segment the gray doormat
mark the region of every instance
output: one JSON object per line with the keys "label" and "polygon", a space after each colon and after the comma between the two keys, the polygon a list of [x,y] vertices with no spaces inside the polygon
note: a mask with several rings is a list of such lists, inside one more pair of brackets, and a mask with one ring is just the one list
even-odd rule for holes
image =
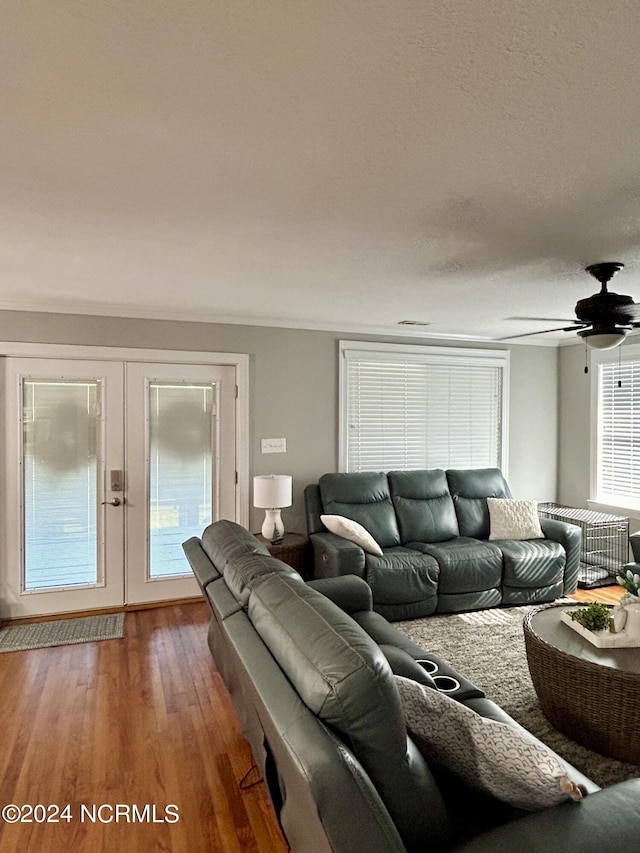
{"label": "gray doormat", "polygon": [[0,652],[20,651],[64,645],[124,638],[124,613],[117,613],[42,622],[13,626],[9,625],[0,629]]}

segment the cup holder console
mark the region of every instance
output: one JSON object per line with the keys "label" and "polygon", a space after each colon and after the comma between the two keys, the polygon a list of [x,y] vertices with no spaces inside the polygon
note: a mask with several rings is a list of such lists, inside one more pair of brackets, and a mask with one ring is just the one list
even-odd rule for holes
{"label": "cup holder console", "polygon": [[437,674],[439,669],[438,664],[432,660],[426,659],[417,659],[416,661],[432,678],[435,685],[439,691],[447,694],[454,693],[460,689],[460,682],[455,678],[451,676],[442,674]]}
{"label": "cup holder console", "polygon": [[445,675],[435,675],[433,679],[439,691],[446,693],[452,693],[460,689],[460,684],[458,680],[451,676]]}

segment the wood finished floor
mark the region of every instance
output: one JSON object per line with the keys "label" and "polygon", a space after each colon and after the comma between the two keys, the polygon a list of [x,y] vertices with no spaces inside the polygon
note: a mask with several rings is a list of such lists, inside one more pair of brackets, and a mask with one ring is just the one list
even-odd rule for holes
{"label": "wood finished floor", "polygon": [[[0,654],[0,804],[70,804],[71,822],[0,824],[1,853],[152,853],[283,853],[287,850],[262,782],[244,791],[238,785],[253,763],[251,754],[206,643],[209,611],[203,602],[126,613],[125,639],[38,650]],[[156,806],[156,821],[164,817],[166,804],[176,804],[180,820],[174,823],[81,822],[80,805],[93,806],[106,805],[101,815],[108,820],[115,804]]]}
{"label": "wood finished floor", "polygon": [[586,603],[594,601],[600,602],[605,604],[614,605],[618,603],[620,599],[625,593],[625,589],[616,583],[615,585],[596,588],[591,590],[585,589],[578,589],[571,597],[581,603]]}

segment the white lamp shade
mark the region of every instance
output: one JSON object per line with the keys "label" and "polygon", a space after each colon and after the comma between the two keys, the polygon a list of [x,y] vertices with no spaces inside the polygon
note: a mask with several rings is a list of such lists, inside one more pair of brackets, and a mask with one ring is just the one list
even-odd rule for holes
{"label": "white lamp shade", "polygon": [[292,502],[292,479],[291,475],[260,475],[254,477],[253,481],[254,489],[253,505],[257,508],[279,508],[291,506]]}

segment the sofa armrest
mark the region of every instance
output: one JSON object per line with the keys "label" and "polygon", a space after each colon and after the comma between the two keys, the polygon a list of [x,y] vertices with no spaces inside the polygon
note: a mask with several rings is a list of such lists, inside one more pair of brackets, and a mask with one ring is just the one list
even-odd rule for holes
{"label": "sofa armrest", "polygon": [[317,590],[327,597],[348,614],[364,611],[372,611],[373,605],[373,599],[371,589],[363,579],[354,575],[348,575],[337,577],[329,577],[308,581],[307,585]]}
{"label": "sofa armrest", "polygon": [[204,593],[209,583],[221,577],[221,574],[216,567],[211,561],[201,545],[201,540],[197,537],[192,537],[183,543],[183,550],[201,589]]}
{"label": "sofa armrest", "polygon": [[617,853],[637,853],[640,834],[640,779],[632,779],[590,794],[579,803],[570,802],[532,814],[485,833],[454,848],[455,853],[512,853],[519,850],[525,850],[529,853],[548,853],[552,850],[580,851],[580,853],[600,853],[604,850],[613,850]]}
{"label": "sofa armrest", "polygon": [[365,573],[365,553],[358,545],[344,538],[329,532],[310,534],[310,539],[313,547],[314,561],[314,578],[336,577],[342,575],[353,574],[363,578]]}
{"label": "sofa armrest", "polygon": [[577,588],[580,563],[580,558],[582,539],[582,531],[580,527],[560,520],[541,518],[540,523],[545,538],[559,543],[564,549],[566,553],[566,562],[564,574],[564,586],[563,591],[564,595],[573,593]]}

